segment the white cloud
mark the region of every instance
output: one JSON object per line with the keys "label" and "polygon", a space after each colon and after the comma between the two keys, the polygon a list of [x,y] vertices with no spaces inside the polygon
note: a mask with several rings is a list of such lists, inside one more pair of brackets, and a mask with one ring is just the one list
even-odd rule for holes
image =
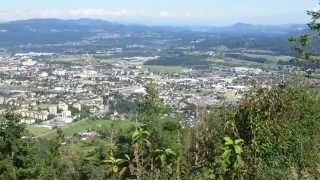
{"label": "white cloud", "polygon": [[27,10],[5,11],[0,11],[0,18],[3,19],[15,19],[36,18],[56,18],[65,17],[69,18],[86,17],[106,18],[111,17],[124,17],[130,15],[130,14],[126,9],[116,10],[108,10],[100,8],[96,9],[71,9],[67,10],[55,9],[31,10]]}
{"label": "white cloud", "polygon": [[159,17],[162,18],[172,18],[179,19],[192,18],[196,18],[200,16],[195,16],[195,15],[189,12],[186,12],[182,13],[184,12],[179,13],[166,11],[162,11],[159,13]]}
{"label": "white cloud", "polygon": [[67,15],[75,17],[80,17],[84,16],[93,17],[118,17],[125,16],[129,15],[128,11],[124,9],[116,11],[110,11],[103,9],[77,9],[75,10],[71,10],[66,13]]}
{"label": "white cloud", "polygon": [[193,14],[189,12],[173,12],[165,10],[158,12],[133,12],[135,11],[130,12],[126,9],[113,10],[109,10],[102,8],[73,9],[53,9],[47,8],[49,9],[42,9],[20,10],[11,11],[5,10],[0,10],[0,20],[15,20],[19,19],[42,18],[72,18],[70,19],[77,18],[87,18],[110,19],[118,19],[116,18],[122,19],[136,19],[140,20],[149,19],[163,19],[188,20],[198,18],[201,16]]}
{"label": "white cloud", "polygon": [[190,12],[186,12],[185,15],[185,17],[193,17],[191,13]]}
{"label": "white cloud", "polygon": [[167,18],[176,17],[176,14],[166,11],[161,11],[159,14],[160,17]]}

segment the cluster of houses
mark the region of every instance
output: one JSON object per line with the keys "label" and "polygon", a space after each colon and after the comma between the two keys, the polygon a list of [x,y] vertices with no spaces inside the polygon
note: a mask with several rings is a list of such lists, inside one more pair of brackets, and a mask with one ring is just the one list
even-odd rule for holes
{"label": "cluster of houses", "polygon": [[0,58],[0,110],[2,113],[10,108],[23,116],[23,122],[30,124],[39,124],[49,127],[60,127],[70,123],[80,118],[85,113],[99,117],[103,117],[107,115],[120,116],[118,112],[110,110],[110,100],[116,101],[112,96],[115,92],[129,98],[131,94],[145,95],[144,85],[148,82],[152,81],[157,87],[164,102],[173,108],[178,112],[183,113],[188,121],[192,122],[196,117],[195,109],[199,107],[214,106],[226,102],[237,102],[250,87],[243,79],[255,78],[261,75],[267,76],[269,74],[259,69],[245,68],[215,69],[203,71],[201,70],[189,70],[182,73],[170,73],[152,72],[143,66],[144,61],[155,58],[156,57],[141,57],[128,60],[120,60],[112,64],[103,62],[87,63],[54,63],[45,60],[54,57],[57,55],[45,53],[29,53]]}

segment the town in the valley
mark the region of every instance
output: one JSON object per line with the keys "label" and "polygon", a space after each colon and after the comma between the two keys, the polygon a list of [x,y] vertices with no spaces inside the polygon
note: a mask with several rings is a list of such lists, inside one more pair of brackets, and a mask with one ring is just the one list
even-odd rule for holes
{"label": "town in the valley", "polygon": [[[281,73],[263,70],[258,68],[236,67],[229,68],[215,67],[202,69],[183,67],[173,69],[162,67],[143,65],[148,60],[156,59],[159,57],[136,57],[126,58],[116,61],[96,61],[93,54],[73,55],[65,55],[49,53],[18,53],[0,57],[0,95],[1,113],[11,110],[21,115],[23,122],[32,126],[51,128],[63,127],[78,120],[89,117],[102,118],[113,120],[121,120],[135,116],[139,107],[137,99],[146,93],[145,86],[149,83],[153,83],[160,93],[161,99],[170,107],[186,119],[186,123],[192,124],[197,117],[197,111],[201,108],[220,105],[226,103],[236,103],[250,88],[254,83],[267,87],[275,83],[273,79],[281,80]],[[67,63],[58,61],[53,63],[47,59],[56,59],[62,58],[67,59]]]}

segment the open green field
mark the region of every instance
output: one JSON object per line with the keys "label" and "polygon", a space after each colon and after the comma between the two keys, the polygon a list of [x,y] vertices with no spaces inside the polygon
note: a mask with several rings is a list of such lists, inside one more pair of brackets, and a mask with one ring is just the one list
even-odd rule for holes
{"label": "open green field", "polygon": [[[62,128],[62,130],[65,136],[71,136],[80,132],[82,132],[88,130],[96,130],[100,128],[108,128],[125,129],[123,130],[128,129],[134,126],[134,123],[129,121],[121,121],[101,120],[95,120],[85,119],[68,125]],[[28,126],[27,129],[31,134],[37,137],[41,137],[50,138],[54,137],[56,134],[56,130],[52,130],[47,128]]]}
{"label": "open green field", "polygon": [[45,62],[49,64],[72,64],[77,65],[82,63],[88,60],[92,61],[95,60],[91,57],[83,55],[59,55],[57,56],[46,56],[34,57],[33,60],[41,62]]}
{"label": "open green field", "polygon": [[264,50],[250,49],[246,49],[241,51],[244,53],[257,54],[268,54],[272,55],[273,53],[273,52],[268,50]]}
{"label": "open green field", "polygon": [[279,55],[266,55],[254,54],[250,54],[246,53],[243,55],[250,57],[257,58],[261,58],[265,59],[270,63],[286,62],[290,61],[293,57],[289,56]]}
{"label": "open green field", "polygon": [[52,130],[48,128],[43,127],[27,126],[26,128],[28,132],[35,136],[40,136],[47,133],[51,132]]}
{"label": "open green field", "polygon": [[252,60],[241,59],[237,58],[229,58],[231,57],[225,58],[211,58],[207,59],[211,64],[213,66],[235,67],[240,66],[268,69],[277,69],[279,65],[277,64],[280,62],[288,62],[294,57],[288,56],[278,55],[266,54],[260,55],[262,54],[256,54],[250,53],[245,53],[241,55],[246,56],[252,58],[258,58],[263,59],[266,61],[264,63],[256,62]]}
{"label": "open green field", "polygon": [[207,60],[212,63],[212,65],[224,66],[229,67],[236,67],[240,66],[251,67],[258,67],[262,65],[260,64],[255,62],[242,60],[238,59],[233,59],[235,58],[231,59],[231,58],[226,59],[222,59],[212,58]]}
{"label": "open green field", "polygon": [[152,65],[145,65],[144,68],[152,72],[159,73],[183,73],[186,69],[187,71],[187,69],[181,66],[168,66]]}

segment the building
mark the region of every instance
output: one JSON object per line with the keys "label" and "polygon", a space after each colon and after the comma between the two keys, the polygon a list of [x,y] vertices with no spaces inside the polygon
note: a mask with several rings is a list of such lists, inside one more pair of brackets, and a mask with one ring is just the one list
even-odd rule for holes
{"label": "building", "polygon": [[57,114],[58,110],[57,112],[58,108],[57,105],[49,105],[49,114],[52,115],[57,115]]}
{"label": "building", "polygon": [[64,111],[68,111],[68,105],[65,103],[60,101],[58,105],[58,109]]}

